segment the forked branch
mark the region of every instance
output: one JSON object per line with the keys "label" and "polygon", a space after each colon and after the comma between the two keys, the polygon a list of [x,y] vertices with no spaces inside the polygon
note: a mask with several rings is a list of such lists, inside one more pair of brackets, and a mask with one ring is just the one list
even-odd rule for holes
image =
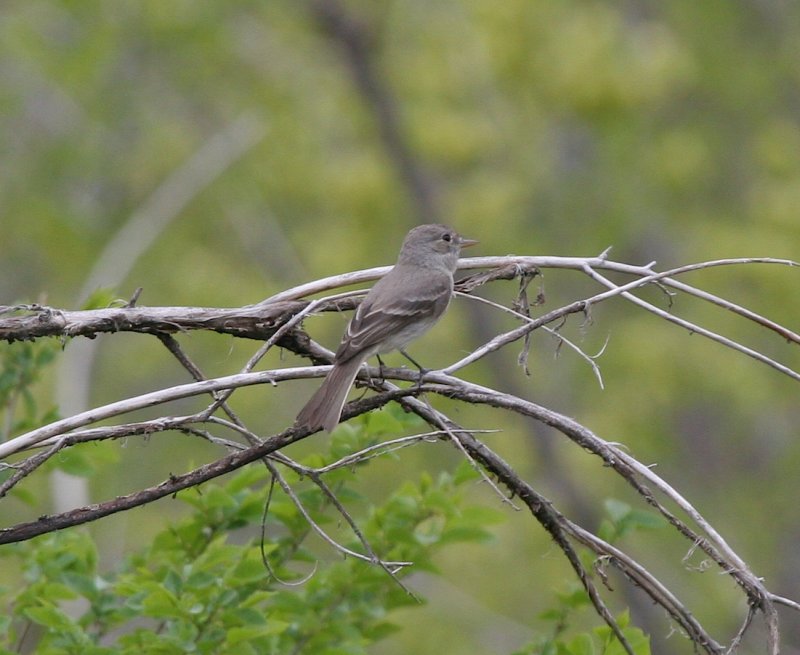
{"label": "forked branch", "polygon": [[[727,649],[708,633],[681,600],[640,562],[568,518],[479,438],[479,433],[466,430],[416,396],[425,393],[442,395],[465,403],[492,406],[550,426],[617,473],[643,501],[659,512],[692,548],[698,548],[742,589],[750,608],[762,614],[768,626],[768,652],[779,653],[777,603],[800,611],[799,602],[772,594],[707,519],[669,483],[626,452],[566,416],[516,396],[471,383],[455,374],[498,349],[526,340],[538,328],[555,331],[570,314],[587,312],[597,304],[620,298],[685,329],[722,344],[800,382],[800,374],[785,363],[639,298],[636,292],[651,284],[708,302],[785,339],[791,348],[800,345],[800,334],[738,304],[677,280],[684,273],[715,267],[760,264],[796,266],[795,262],[764,258],[711,261],[657,273],[652,265],[640,267],[609,261],[604,255],[586,258],[507,256],[461,260],[461,270],[480,270],[458,282],[458,292],[467,293],[496,280],[528,278],[545,269],[567,269],[583,274],[598,291],[534,317],[524,299],[510,309],[482,300],[493,310],[513,313],[521,325],[493,337],[444,369],[426,374],[422,383],[398,387],[395,382],[416,382],[416,374],[404,369],[363,369],[358,379],[377,393],[347,404],[343,421],[395,401],[430,423],[433,433],[394,438],[343,457],[340,461],[315,469],[303,467],[281,453],[281,448],[310,435],[294,427],[273,427],[271,435],[263,439],[231,410],[228,401],[238,388],[259,384],[275,387],[274,393],[281,393],[291,381],[324,375],[332,354],[314,342],[300,325],[310,313],[347,310],[358,304],[360,292],[349,291],[309,301],[306,297],[373,280],[385,272],[383,267],[322,279],[285,291],[255,305],[237,309],[117,307],[80,312],[30,305],[0,308],[0,338],[10,342],[52,336],[62,338],[128,331],[155,334],[192,376],[192,382],[125,399],[53,422],[0,444],[0,465],[15,469],[0,487],[0,498],[32,476],[56,453],[89,442],[177,430],[207,439],[225,451],[216,460],[136,493],[0,529],[0,544],[25,540],[37,535],[93,520],[148,503],[262,459],[289,497],[294,493],[276,467],[279,463],[315,481],[361,542],[362,553],[348,549],[348,553],[383,567],[392,576],[403,563],[383,561],[323,477],[331,471],[433,438],[449,439],[469,461],[483,469],[486,482],[520,499],[553,539],[575,571],[595,607],[628,652],[632,652],[575,549],[587,548],[605,564],[610,564],[663,608],[700,650],[718,655]],[[265,341],[239,373],[209,379],[190,361],[171,334],[198,329]],[[203,410],[190,415],[169,414],[146,421],[125,422],[125,416],[138,409],[166,405],[179,399],[210,394],[211,400]],[[253,372],[254,365],[275,345],[310,359],[316,365]],[[730,645],[736,646],[750,622],[749,617]],[[591,356],[581,354],[599,377],[599,369]],[[624,284],[611,281],[609,273],[627,276]],[[335,549],[345,548],[321,531]],[[579,346],[558,335],[568,346],[581,352]],[[97,426],[98,421],[118,420],[115,425]],[[307,516],[312,529],[322,530]]]}

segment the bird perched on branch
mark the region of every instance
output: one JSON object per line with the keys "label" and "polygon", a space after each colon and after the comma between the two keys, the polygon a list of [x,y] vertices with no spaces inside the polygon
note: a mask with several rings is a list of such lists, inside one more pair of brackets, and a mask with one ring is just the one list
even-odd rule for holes
{"label": "bird perched on branch", "polygon": [[370,357],[397,350],[413,361],[403,350],[406,345],[423,334],[437,322],[446,309],[453,294],[453,279],[461,249],[474,245],[477,241],[464,238],[452,229],[441,224],[426,224],[414,228],[406,235],[395,266],[370,289],[347,326],[334,358],[333,367],[322,384],[297,416],[295,426],[315,431],[323,428],[330,433],[338,424],[346,397],[362,364]]}

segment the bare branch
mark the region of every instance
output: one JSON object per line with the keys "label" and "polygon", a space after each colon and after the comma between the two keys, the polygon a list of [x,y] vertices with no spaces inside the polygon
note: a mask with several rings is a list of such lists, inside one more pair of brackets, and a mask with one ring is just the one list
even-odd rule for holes
{"label": "bare branch", "polygon": [[[342,502],[323,480],[326,473],[417,443],[446,436],[506,502],[516,495],[551,536],[583,585],[597,611],[628,652],[633,651],[607,608],[590,570],[585,569],[576,549],[586,548],[597,556],[597,575],[605,581],[604,566],[611,565],[667,612],[699,649],[717,655],[726,652],[674,593],[637,560],[564,516],[471,431],[463,429],[418,395],[432,392],[465,402],[496,407],[550,425],[582,449],[591,453],[627,482],[633,492],[665,518],[671,527],[744,591],[750,610],[729,648],[735,648],[758,612],[765,618],[769,651],[779,652],[777,604],[800,612],[800,602],[772,594],[716,529],[678,490],[628,453],[568,417],[521,398],[462,380],[452,374],[492,352],[522,339],[524,353],[533,330],[547,330],[589,362],[599,379],[599,368],[591,357],[557,331],[572,313],[586,313],[596,304],[620,297],[665,320],[745,354],[799,381],[800,373],[747,346],[642,300],[635,292],[647,285],[656,285],[673,298],[685,293],[780,335],[792,345],[800,344],[800,335],[740,305],[677,280],[677,276],[714,267],[759,264],[797,266],[793,261],[762,258],[716,260],[658,272],[653,265],[635,266],[609,261],[606,253],[590,258],[530,257],[490,257],[461,260],[463,270],[485,269],[460,280],[456,289],[467,294],[493,280],[520,279],[522,286],[515,309],[476,297],[477,302],[512,315],[523,324],[493,338],[442,370],[425,373],[420,385],[415,370],[362,368],[357,379],[377,392],[345,405],[342,421],[395,401],[426,420],[435,431],[391,439],[361,449],[322,468],[306,468],[279,451],[309,434],[293,427],[263,439],[236,415],[226,403],[235,389],[260,383],[280,388],[288,381],[325,375],[331,367],[324,365],[251,372],[258,361],[274,346],[285,347],[319,365],[331,361],[331,353],[314,342],[301,328],[301,322],[313,313],[355,308],[362,291],[348,291],[310,301],[303,297],[374,279],[387,271],[383,267],[325,278],[283,292],[256,305],[234,309],[137,307],[134,301],[123,307],[71,313],[34,304],[0,309],[0,338],[10,341],[48,336],[88,336],[125,330],[156,335],[195,380],[81,412],[0,443],[0,460],[33,449],[43,449],[3,466],[15,470],[0,487],[0,498],[56,453],[89,441],[145,435],[175,430],[208,440],[226,451],[217,460],[138,492],[0,530],[0,545],[93,520],[153,501],[260,460],[305,516],[309,526],[335,549],[381,567],[393,576],[404,562],[384,562],[379,558]],[[265,341],[238,374],[207,380],[170,334],[201,328]],[[543,268],[573,269],[604,289],[532,318],[525,292],[526,283]],[[277,467],[278,462],[312,479],[364,546],[361,554],[343,546],[316,524]],[[123,417],[132,411],[209,393],[214,401],[196,413],[93,428],[96,422]],[[231,431],[248,445],[215,434],[223,429]],[[607,271],[632,278],[622,284],[607,278]],[[410,382],[410,386],[400,388],[391,381]]]}
{"label": "bare branch", "polygon": [[307,303],[299,302],[279,302],[266,306],[260,305],[226,309],[191,307],[163,307],[129,306],[77,311],[61,310],[39,305],[20,305],[6,309],[27,312],[27,316],[17,316],[0,319],[0,339],[11,342],[51,336],[64,337],[82,336],[92,338],[101,333],[130,332],[149,333],[173,333],[199,329],[237,336],[258,339],[268,339],[287,318],[301,309]]}
{"label": "bare branch", "polygon": [[[800,381],[800,373],[778,362],[755,350],[694,323],[673,315],[639,298],[624,290],[621,295],[628,300],[654,314],[668,321],[683,327],[693,333],[699,334],[759,361],[795,379]],[[591,270],[587,270],[588,274],[612,290],[619,290],[623,288],[614,284],[613,282]],[[783,327],[781,334],[785,336],[795,334]],[[762,324],[766,319],[757,321]]]}
{"label": "bare branch", "polygon": [[[604,385],[600,369],[595,360],[605,348],[605,345],[597,355],[589,355],[582,350],[578,345],[565,337],[556,330],[547,326],[536,323],[534,319],[515,310],[478,296],[465,294],[460,292],[456,294],[467,299],[486,304],[501,311],[512,314],[517,318],[529,324],[534,324],[555,337],[561,343],[565,344],[589,364],[598,381],[600,388],[604,388]],[[527,332],[523,338],[530,336],[530,332]],[[525,369],[526,375],[529,374],[525,364]],[[523,361],[519,363],[523,366]]]}

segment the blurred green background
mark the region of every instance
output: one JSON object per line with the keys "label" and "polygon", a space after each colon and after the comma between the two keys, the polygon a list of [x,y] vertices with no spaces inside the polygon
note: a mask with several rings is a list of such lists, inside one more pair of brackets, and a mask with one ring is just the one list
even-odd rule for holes
{"label": "blurred green background", "polygon": [[[612,258],[639,265],[657,259],[660,269],[719,257],[766,256],[800,260],[800,3],[783,1],[682,0],[605,2],[524,0],[183,2],[55,2],[7,0],[0,5],[0,304],[37,301],[64,308],[80,308],[92,288],[109,287],[124,300],[142,286],[140,305],[239,306],[316,277],[392,262],[404,233],[416,223],[442,219],[482,244],[469,255],[528,254],[592,256],[613,245]],[[796,381],[618,301],[594,309],[591,323],[572,317],[564,332],[593,354],[609,343],[599,362],[607,386],[602,391],[586,363],[542,333],[534,336],[530,379],[515,364],[516,351],[501,352],[462,372],[465,377],[522,395],[574,417],[607,440],[620,441],[685,494],[777,594],[800,596],[799,405]],[[377,654],[508,652],[536,633],[537,615],[572,578],[558,551],[527,515],[509,512],[493,546],[457,546],[441,564],[442,575],[414,579],[429,604],[397,615],[406,629],[380,645]],[[486,439],[568,515],[596,530],[607,498],[635,499],[607,469],[548,429],[477,408],[461,409],[434,399],[468,426],[505,429]],[[100,404],[186,380],[186,374],[151,336],[113,335],[92,341],[94,360],[75,341],[38,391],[45,403]],[[720,638],[733,636],[745,611],[743,596],[715,570],[700,575],[681,560],[691,546],[665,531],[635,534],[622,543],[678,590]],[[109,447],[89,482],[92,501],[127,492],[217,456],[185,437],[171,435]],[[760,266],[702,272],[685,279],[797,329],[800,319],[796,270]],[[412,349],[429,367],[444,365],[512,323],[483,307],[459,299],[441,325]],[[800,369],[798,349],[725,313],[679,296],[672,310]],[[180,508],[166,501],[92,525],[109,561],[141,544]],[[234,405],[265,435],[285,428],[315,385],[241,391]],[[446,446],[405,451],[400,461],[365,472],[364,493],[380,495],[420,469],[453,468],[459,457]],[[207,375],[236,372],[258,345],[215,335],[178,337]],[[617,598],[653,636],[655,653],[690,652],[650,603],[619,581]],[[574,272],[545,271],[546,311],[597,289]],[[41,484],[37,509],[11,501],[0,508],[3,526],[54,508],[48,489]],[[334,347],[345,318],[330,315],[305,322],[322,342]],[[784,651],[800,654],[800,618],[782,610]],[[503,282],[479,293],[509,304],[517,287]],[[300,364],[299,359],[274,353],[263,367]],[[487,489],[475,489],[487,504],[500,504]],[[665,307],[665,297],[654,291],[644,295]],[[87,373],[86,395],[74,391]]]}

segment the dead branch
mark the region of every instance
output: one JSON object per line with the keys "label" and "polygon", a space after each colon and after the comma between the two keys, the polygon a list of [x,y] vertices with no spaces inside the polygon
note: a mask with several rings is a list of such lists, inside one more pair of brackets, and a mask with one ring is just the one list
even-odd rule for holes
{"label": "dead branch", "polygon": [[[102,333],[135,332],[148,334],[173,333],[195,330],[209,330],[224,334],[255,339],[267,339],[290,316],[307,304],[299,301],[228,309],[192,307],[165,307],[127,306],[75,311],[55,309],[40,305],[19,305],[0,309],[0,339],[10,342],[29,340],[44,337],[82,337],[93,338]],[[19,311],[23,316],[1,316]]]}
{"label": "dead branch", "polygon": [[[535,257],[487,257],[461,260],[460,269],[484,269],[459,281],[458,291],[468,294],[488,282],[518,278],[525,280],[546,268],[576,270],[603,290],[533,317],[527,303],[509,308],[479,299],[495,311],[511,312],[521,325],[495,337],[439,371],[426,373],[422,383],[400,388],[392,382],[417,382],[417,373],[402,369],[363,369],[358,380],[377,393],[345,405],[343,421],[391,402],[398,402],[427,421],[436,432],[388,439],[319,469],[304,468],[279,452],[287,445],[310,435],[291,426],[263,439],[243,423],[226,402],[238,388],[265,383],[280,393],[290,381],[327,374],[327,365],[251,371],[264,354],[277,344],[320,365],[330,361],[331,353],[311,340],[301,328],[301,321],[311,313],[349,309],[356,305],[360,291],[350,291],[309,301],[306,296],[372,280],[387,270],[383,267],[334,276],[289,289],[255,305],[233,309],[127,306],[77,312],[32,305],[0,308],[0,338],[10,342],[48,336],[93,338],[98,334],[125,331],[155,334],[195,381],[124,399],[69,416],[0,443],[0,464],[15,471],[0,486],[0,498],[32,476],[42,464],[62,450],[92,441],[178,431],[205,438],[225,451],[216,460],[154,486],[98,503],[0,529],[0,544],[26,540],[40,534],[85,523],[162,498],[262,459],[279,485],[290,498],[295,494],[277,468],[279,462],[315,482],[362,543],[363,553],[346,552],[383,567],[391,576],[402,563],[384,561],[366,540],[344,505],[323,480],[330,471],[438,436],[449,439],[463,456],[483,470],[484,480],[520,499],[550,536],[572,566],[598,612],[628,652],[633,652],[576,552],[579,547],[593,552],[602,566],[611,565],[664,609],[700,650],[715,654],[726,652],[675,594],[634,558],[567,518],[472,432],[463,428],[416,396],[424,393],[441,395],[464,402],[495,407],[549,425],[624,479],[643,502],[656,509],[692,548],[700,548],[723,574],[731,577],[742,590],[752,614],[761,614],[766,622],[770,653],[780,651],[776,603],[800,611],[800,602],[773,594],[705,517],[677,490],[624,450],[604,440],[574,420],[524,399],[472,383],[454,374],[496,350],[518,342],[524,346],[534,329],[554,329],[571,314],[585,312],[594,305],[620,297],[670,322],[747,355],[798,381],[800,375],[787,365],[641,299],[636,292],[648,285],[657,285],[678,294],[688,294],[771,331],[794,345],[800,344],[799,334],[738,304],[674,279],[682,274],[717,266],[764,264],[795,266],[795,262],[763,258],[714,261],[658,272],[650,265],[641,267],[612,262],[604,255],[591,258]],[[208,380],[170,334],[199,329],[265,341],[239,373]],[[125,423],[123,418],[132,411],[201,395],[212,395],[212,403],[196,414]],[[335,550],[345,551],[309,517],[309,523]],[[729,648],[740,642],[753,618],[749,613]],[[629,276],[626,283],[613,282],[599,270]],[[568,341],[599,375],[594,360]],[[123,420],[119,424],[99,427],[94,424],[111,419]],[[234,441],[213,433],[223,429],[234,433]]]}

